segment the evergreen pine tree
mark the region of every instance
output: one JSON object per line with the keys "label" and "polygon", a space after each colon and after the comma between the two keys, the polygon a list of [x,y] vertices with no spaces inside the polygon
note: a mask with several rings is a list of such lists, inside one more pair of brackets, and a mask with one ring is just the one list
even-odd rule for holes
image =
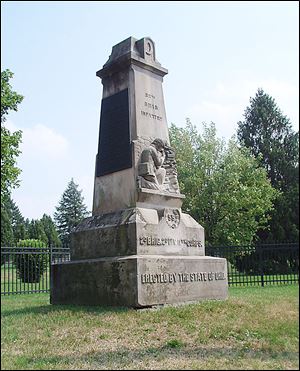
{"label": "evergreen pine tree", "polygon": [[17,243],[18,240],[26,238],[26,230],[24,225],[25,221],[18,207],[15,203],[11,198],[9,194],[7,194],[3,197],[3,201],[1,207],[1,243],[2,245],[6,244],[11,246]]}
{"label": "evergreen pine tree", "polygon": [[3,204],[2,206],[1,204],[1,246],[12,246],[14,243],[14,239],[13,230],[12,228],[10,216],[8,211]]}
{"label": "evergreen pine tree", "polygon": [[88,214],[86,205],[84,203],[84,199],[81,194],[83,190],[79,190],[77,185],[72,178],[63,194],[54,214],[54,220],[56,224],[59,236],[64,246],[69,245],[70,239],[70,233]]}
{"label": "evergreen pine tree", "polygon": [[59,247],[62,245],[61,241],[60,241],[56,227],[51,217],[51,216],[44,214],[41,220],[41,222],[43,226],[44,231],[46,234],[48,241],[48,246]]}
{"label": "evergreen pine tree", "polygon": [[16,244],[19,240],[27,238],[26,237],[25,222],[25,220],[15,202],[11,199],[10,198],[10,203],[11,223],[12,227],[14,236],[14,240]]}
{"label": "evergreen pine tree", "polygon": [[42,241],[46,244],[48,244],[48,239],[46,233],[45,234],[43,223],[39,220],[35,220],[33,218],[29,224],[27,232],[28,236],[29,239],[33,239]]}
{"label": "evergreen pine tree", "polygon": [[272,186],[281,192],[274,205],[274,209],[271,213],[271,218],[269,226],[269,231],[259,232],[259,235],[262,241],[267,242],[279,241],[283,242],[288,240],[295,241],[299,241],[299,133],[294,132],[290,121],[280,110],[272,97],[265,93],[262,89],[258,89],[255,98],[250,98],[250,106],[245,109],[244,116],[245,120],[238,122],[238,128],[237,135],[241,144],[249,148],[253,155],[258,158],[267,171]]}

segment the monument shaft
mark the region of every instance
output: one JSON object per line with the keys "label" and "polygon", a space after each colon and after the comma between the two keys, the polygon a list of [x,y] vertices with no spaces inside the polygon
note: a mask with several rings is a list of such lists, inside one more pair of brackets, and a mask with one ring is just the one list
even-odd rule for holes
{"label": "monument shaft", "polygon": [[[93,205],[93,215],[104,213],[137,206],[140,201],[147,205],[144,201],[148,198],[143,196],[136,186],[139,157],[143,148],[157,137],[169,144],[169,139],[162,85],[163,78],[168,72],[155,60],[155,49],[154,42],[149,38],[138,40],[131,37],[113,47],[112,53],[108,61],[96,74],[102,79],[103,89],[103,96],[101,110],[98,151],[96,165]],[[181,206],[180,201],[182,197],[180,195],[176,197],[178,202],[171,206]],[[158,198],[157,205],[161,205],[161,200]]]}

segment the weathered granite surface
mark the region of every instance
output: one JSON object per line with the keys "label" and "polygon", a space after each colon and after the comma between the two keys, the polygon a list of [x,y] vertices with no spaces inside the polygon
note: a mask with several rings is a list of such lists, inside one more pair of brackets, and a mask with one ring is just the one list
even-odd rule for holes
{"label": "weathered granite surface", "polygon": [[204,256],[204,230],[190,215],[183,213],[178,209],[165,208],[160,210],[141,208],[134,208],[132,209],[126,209],[115,212],[87,218],[76,228],[71,237],[71,260],[92,259],[106,257],[134,255],[173,255]]}
{"label": "weathered granite surface", "polygon": [[53,265],[51,301],[52,304],[98,305],[105,306],[128,306],[137,308],[151,306],[159,304],[175,304],[192,302],[207,299],[227,299],[227,271],[225,259],[212,257],[148,255],[148,256],[133,255],[129,256],[93,259],[69,262],[64,264]]}
{"label": "weathered granite surface", "polygon": [[[149,37],[138,40],[131,37],[114,46],[110,58],[96,74],[102,79],[103,89],[99,136],[99,146],[96,164],[93,205],[93,215],[111,212],[122,209],[135,207],[145,201],[138,169],[142,152],[147,147],[157,138],[165,142],[169,147],[169,135],[162,87],[163,77],[169,72],[156,60],[155,44]],[[176,194],[181,197],[175,198],[176,202],[169,202],[169,206],[176,207],[181,207],[184,196],[180,194],[177,178],[175,159],[170,151],[166,150],[169,155],[162,167],[166,170],[165,184],[162,192],[168,195]],[[141,207],[153,207],[152,203],[147,203]],[[123,108],[128,105],[128,112]],[[120,168],[115,171],[119,164]]]}
{"label": "weathered granite surface", "polygon": [[189,215],[182,212],[181,207],[185,196],[180,193],[177,175],[175,150],[170,146],[162,86],[163,78],[168,72],[157,60],[154,42],[149,38],[135,39],[131,37],[113,47],[109,59],[97,73],[103,84],[98,151],[96,158],[93,209],[92,216],[82,221],[71,234],[71,261],[52,265],[50,300],[52,304],[106,305],[127,306],[138,308],[164,304],[174,304],[191,302],[207,299],[226,299],[228,288],[226,259],[205,256],[205,242],[204,229]]}

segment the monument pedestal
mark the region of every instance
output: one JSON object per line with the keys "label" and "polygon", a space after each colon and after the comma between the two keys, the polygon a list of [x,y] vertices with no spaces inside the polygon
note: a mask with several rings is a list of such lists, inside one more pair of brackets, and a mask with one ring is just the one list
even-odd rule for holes
{"label": "monument pedestal", "polygon": [[153,306],[163,304],[174,304],[194,302],[203,299],[227,299],[227,277],[226,260],[222,258],[199,256],[130,255],[130,256],[94,259],[74,261],[53,265],[53,274],[51,304],[97,305],[102,306],[125,306],[137,308]]}
{"label": "monument pedestal", "polygon": [[172,208],[153,209],[141,208],[133,208],[86,218],[72,234],[71,245],[71,262],[52,265],[51,304],[106,305],[115,305],[135,307],[141,307],[165,304],[191,302],[203,299],[225,299],[227,295],[227,268],[226,259],[204,256],[204,229],[192,218],[178,209]]}

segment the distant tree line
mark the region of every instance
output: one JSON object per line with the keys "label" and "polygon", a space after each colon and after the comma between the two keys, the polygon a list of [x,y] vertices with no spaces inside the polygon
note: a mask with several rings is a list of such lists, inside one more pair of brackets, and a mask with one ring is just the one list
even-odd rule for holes
{"label": "distant tree line", "polygon": [[46,246],[61,247],[61,246],[68,247],[70,242],[69,235],[73,228],[77,226],[82,219],[88,215],[87,209],[80,191],[72,178],[63,194],[54,214],[54,221],[50,215],[44,214],[41,219],[25,219],[22,215],[18,207],[10,196],[4,196],[1,208],[1,246],[15,246],[20,240],[39,240],[46,244]]}
{"label": "distant tree line", "polygon": [[51,216],[44,214],[42,218],[34,220],[25,219],[22,215],[18,207],[10,197],[7,197],[2,207],[1,214],[1,245],[13,246],[17,244],[19,240],[32,239],[36,239],[44,242],[48,246],[52,245],[55,246],[61,246],[61,242],[58,235],[56,228]]}

